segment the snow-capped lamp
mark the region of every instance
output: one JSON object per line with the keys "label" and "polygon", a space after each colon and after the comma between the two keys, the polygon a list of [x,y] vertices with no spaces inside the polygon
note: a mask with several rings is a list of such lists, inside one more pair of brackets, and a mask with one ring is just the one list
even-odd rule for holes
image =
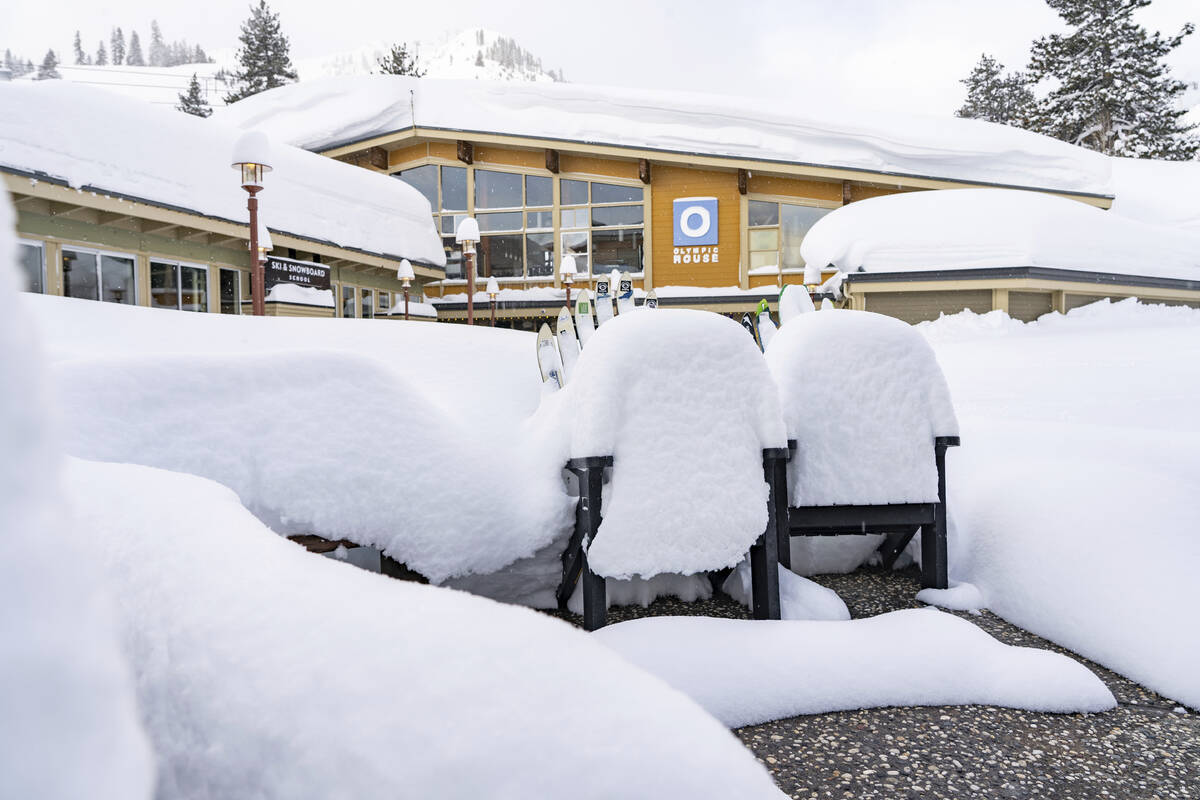
{"label": "snow-capped lamp", "polygon": [[560,262],[559,274],[566,288],[566,304],[569,309],[571,304],[570,296],[571,286],[577,271],[575,258],[569,254],[563,256]]}
{"label": "snow-capped lamp", "polygon": [[480,235],[478,223],[472,216],[466,216],[458,224],[455,235],[456,242],[462,245],[467,276],[467,325],[474,325],[474,316],[475,268],[474,264],[475,246],[480,240]]}
{"label": "snow-capped lamp", "polygon": [[270,160],[270,144],[264,132],[251,130],[242,134],[234,144],[231,167],[241,170],[241,185],[249,191],[252,187],[256,189],[262,189],[265,173],[271,171]]}
{"label": "snow-capped lamp", "polygon": [[397,271],[397,278],[402,281],[404,297],[404,316],[405,320],[409,320],[409,298],[411,281],[415,278],[415,274],[409,259],[403,259],[400,264]]}
{"label": "snow-capped lamp", "polygon": [[499,290],[499,286],[495,276],[489,276],[486,286],[486,291],[489,298],[491,317],[491,326],[495,328],[495,323],[496,301]]}

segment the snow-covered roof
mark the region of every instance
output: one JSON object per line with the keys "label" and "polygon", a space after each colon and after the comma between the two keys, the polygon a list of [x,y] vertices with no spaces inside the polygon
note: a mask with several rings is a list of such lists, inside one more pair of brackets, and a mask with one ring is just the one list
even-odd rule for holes
{"label": "snow-covered roof", "polygon": [[1184,162],[1147,159],[1113,158],[1112,165],[1116,192],[1112,208],[1113,213],[1146,222],[1175,226],[1200,233],[1200,162]]}
{"label": "snow-covered roof", "polygon": [[[91,87],[54,80],[0,84],[0,170],[66,183],[71,187],[118,196],[243,224],[247,223],[246,196],[230,166],[234,143],[243,132],[233,127],[162,108]],[[272,150],[273,167],[261,196],[263,218],[271,231],[396,259],[403,257],[429,265],[444,266],[444,254],[426,198],[403,182],[291,147],[276,137]]]}
{"label": "snow-covered roof", "polygon": [[242,127],[263,129],[275,137],[312,150],[324,150],[415,127],[514,136],[803,165],[815,165],[886,174],[1099,195],[1111,194],[1110,166],[1106,157],[1041,135],[1005,126],[974,120],[790,107],[780,102],[756,98],[549,83],[511,83],[417,79],[395,76],[357,76],[331,78],[282,87],[248,98],[216,112],[223,121]]}
{"label": "snow-covered roof", "polygon": [[1035,266],[1200,281],[1200,235],[1131,219],[1072,200],[1039,193],[992,189],[963,189],[950,191],[903,193],[856,202],[831,212],[816,223],[802,242],[801,253],[807,264],[832,265],[846,273]]}

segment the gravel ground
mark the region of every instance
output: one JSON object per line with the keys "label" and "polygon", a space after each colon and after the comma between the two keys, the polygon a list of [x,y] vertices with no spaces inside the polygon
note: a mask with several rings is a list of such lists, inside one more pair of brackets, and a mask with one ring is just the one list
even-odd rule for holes
{"label": "gravel ground", "polygon": [[[958,613],[1005,643],[1055,650],[1084,663],[1106,683],[1120,703],[1116,710],[1100,714],[1045,714],[985,706],[886,708],[795,717],[734,731],[772,773],[781,789],[792,798],[1080,798],[1200,798],[1200,714],[1174,712],[1178,705],[1133,682],[1008,623],[986,611],[978,615]],[[894,572],[866,568],[849,575],[820,576],[816,580],[838,592],[855,618],[921,605],[913,599],[920,586],[917,570]],[[609,623],[643,616],[688,614],[746,619],[746,610],[718,592],[712,600],[692,604],[664,598],[647,607],[610,608]],[[558,614],[578,625],[579,616]]]}

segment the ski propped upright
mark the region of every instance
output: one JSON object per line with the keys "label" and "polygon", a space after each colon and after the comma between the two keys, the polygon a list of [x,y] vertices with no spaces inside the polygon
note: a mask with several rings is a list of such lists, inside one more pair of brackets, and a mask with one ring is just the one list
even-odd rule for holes
{"label": "ski propped upright", "polygon": [[647,309],[657,309],[659,306],[656,290],[652,289],[648,292],[644,301],[643,307]]}
{"label": "ski propped upright", "polygon": [[595,323],[592,313],[592,304],[590,294],[587,289],[580,289],[574,304],[574,312],[575,324],[578,334],[580,347],[586,346],[587,342],[595,330]]}
{"label": "ski propped upright", "polygon": [[628,272],[623,272],[620,276],[616,296],[618,313],[623,314],[634,310],[635,304],[633,282]]}
{"label": "ski propped upright", "polygon": [[580,350],[569,310],[564,306],[557,317],[555,333],[562,365],[561,382],[563,386],[572,376],[579,357]]}
{"label": "ski propped upright", "polygon": [[761,346],[764,351],[769,346],[771,341],[775,335],[777,328],[770,315],[769,306],[766,299],[761,299],[757,309],[757,329]]}
{"label": "ski propped upright", "polygon": [[619,278],[615,281],[611,275],[607,278],[598,278],[596,285],[597,294],[595,302],[596,322],[597,327],[614,317],[613,295],[612,291],[617,285]]}
{"label": "ski propped upright", "polygon": [[751,336],[755,343],[761,351],[762,347],[754,321],[753,316],[748,311],[742,315],[740,320],[741,324]]}
{"label": "ski propped upright", "polygon": [[562,362],[555,342],[555,338],[548,324],[542,323],[537,336],[537,356],[539,368],[544,383],[552,383],[557,388],[561,388],[564,382],[562,375]]}

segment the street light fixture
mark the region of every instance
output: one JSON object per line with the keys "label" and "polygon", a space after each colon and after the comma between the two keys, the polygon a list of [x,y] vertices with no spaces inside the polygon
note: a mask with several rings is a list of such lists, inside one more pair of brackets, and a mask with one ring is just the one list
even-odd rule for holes
{"label": "street light fixture", "polygon": [[400,264],[398,269],[397,276],[402,282],[404,297],[404,319],[409,320],[409,304],[410,286],[415,274],[409,259],[403,259]]}
{"label": "street light fixture", "polygon": [[456,242],[462,245],[466,265],[467,277],[467,325],[474,325],[474,309],[475,275],[474,258],[477,244],[480,240],[480,235],[477,221],[472,217],[466,216],[458,224],[455,236]]}
{"label": "street light fixture", "polygon": [[258,204],[257,193],[262,190],[265,173],[271,171],[270,160],[270,146],[266,135],[259,131],[247,131],[234,144],[231,167],[240,171],[241,184],[248,194],[251,265],[252,313],[261,317],[265,312],[265,293],[259,237]]}
{"label": "street light fixture", "polygon": [[565,283],[566,291],[566,304],[569,309],[571,305],[570,292],[574,277],[577,273],[575,258],[570,255],[564,255],[560,263],[560,275]]}
{"label": "street light fixture", "polygon": [[486,291],[489,297],[490,308],[491,312],[491,326],[495,327],[496,300],[499,289],[498,282],[494,276],[489,276],[486,286]]}

